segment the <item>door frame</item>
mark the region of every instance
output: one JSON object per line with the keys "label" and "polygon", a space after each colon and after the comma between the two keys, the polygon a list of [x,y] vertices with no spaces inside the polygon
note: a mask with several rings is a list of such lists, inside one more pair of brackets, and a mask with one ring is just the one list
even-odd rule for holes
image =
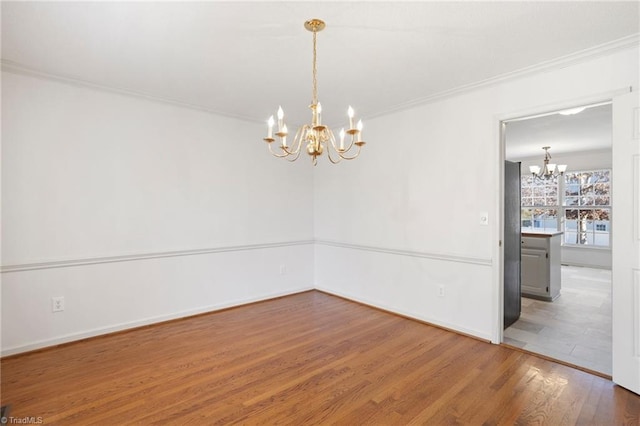
{"label": "door frame", "polygon": [[[493,264],[494,321],[491,342],[495,344],[502,344],[504,337],[502,324],[504,312],[504,248],[502,243],[504,236],[504,166],[494,167],[494,179],[496,183],[495,192],[494,209],[496,217],[496,225],[493,231],[493,248],[492,258],[496,260]],[[615,96],[633,91],[630,86],[619,89],[577,98],[569,98],[558,102],[536,106],[512,112],[494,116],[494,128],[497,133],[493,139],[498,142],[495,146],[495,151],[496,164],[503,165],[506,158],[506,126],[508,122],[526,118],[533,118],[555,113],[558,111],[584,105],[613,101]],[[614,252],[612,247],[612,257]]]}

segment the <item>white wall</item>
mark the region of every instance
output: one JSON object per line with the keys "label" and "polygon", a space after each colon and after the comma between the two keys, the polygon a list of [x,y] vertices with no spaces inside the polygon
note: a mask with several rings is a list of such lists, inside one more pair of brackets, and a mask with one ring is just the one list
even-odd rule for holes
{"label": "white wall", "polygon": [[[511,80],[366,121],[366,149],[359,160],[339,168],[319,167],[315,176],[316,287],[331,292],[495,341],[500,339],[499,304],[500,281],[498,240],[500,234],[498,216],[500,201],[500,152],[499,121],[529,113],[549,111],[549,105],[570,107],[578,100],[590,99],[638,84],[638,49],[622,50],[561,68]],[[481,212],[489,212],[489,226],[480,225]],[[439,296],[440,285],[444,286],[444,296]]]}
{"label": "white wall", "polygon": [[[163,103],[24,75],[2,72],[2,349],[3,355],[109,331],[313,288],[313,196],[309,189],[313,170],[307,163],[286,163],[269,156],[262,140],[263,126]],[[51,313],[51,296],[65,296],[65,312]],[[281,275],[280,265],[287,266]]]}
{"label": "white wall", "polygon": [[[611,269],[612,263],[612,255],[611,248],[566,246],[563,245],[561,249],[561,262],[566,265],[581,266],[607,269]],[[558,154],[553,156],[553,160],[558,164],[567,164],[567,172],[598,169],[612,169],[612,154],[611,149],[608,150],[599,150],[579,152],[568,154]],[[513,161],[521,161],[521,172],[523,175],[529,173],[529,165],[542,165],[543,154],[537,157],[531,158],[514,159]],[[615,173],[612,179],[612,185],[615,185]],[[615,214],[615,206],[612,206],[612,213]]]}
{"label": "white wall", "polygon": [[[583,62],[478,89],[366,121],[364,139],[368,142],[359,160],[334,166],[321,162],[315,170],[303,161],[291,165],[270,157],[260,138],[263,126],[147,100],[16,74],[2,73],[2,185],[2,352],[8,354],[101,333],[302,290],[313,287],[495,341],[499,335],[499,247],[500,120],[593,98],[638,83],[638,52],[624,49]],[[51,296],[66,296],[65,312],[51,313]],[[489,226],[479,225],[482,212],[488,212]],[[286,274],[280,275],[280,265],[286,265]]]}

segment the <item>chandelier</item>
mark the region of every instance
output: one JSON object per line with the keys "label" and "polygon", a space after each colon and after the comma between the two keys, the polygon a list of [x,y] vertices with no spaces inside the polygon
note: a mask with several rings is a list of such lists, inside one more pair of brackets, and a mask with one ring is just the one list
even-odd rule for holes
{"label": "chandelier", "polygon": [[[275,140],[274,135],[274,116],[269,117],[267,136],[263,140],[268,143],[269,151],[275,156],[292,162],[298,159],[304,142],[307,154],[312,157],[313,166],[317,165],[317,157],[322,155],[325,150],[331,163],[336,164],[343,160],[352,160],[358,156],[362,147],[365,143],[362,139],[362,122],[360,119],[355,125],[354,111],[350,105],[348,109],[349,127],[346,131],[343,127],[339,133],[339,142],[337,143],[333,131],[327,126],[321,123],[322,106],[318,101],[317,78],[317,33],[325,28],[325,23],[319,19],[310,19],[304,23],[304,27],[313,33],[312,99],[310,107],[312,114],[311,124],[304,124],[296,132],[291,145],[287,144],[288,129],[284,119],[284,112],[280,106],[277,112],[277,129],[275,135],[279,140],[280,152],[273,152],[272,145]],[[349,141],[345,147],[345,136]],[[355,153],[350,152],[356,146]]]}
{"label": "chandelier", "polygon": [[545,152],[545,156],[543,162],[543,166],[530,166],[529,169],[532,174],[534,179],[544,179],[546,180],[560,176],[562,176],[566,170],[567,165],[557,165],[553,163],[550,163],[551,156],[548,151],[550,149],[549,145],[542,148]]}

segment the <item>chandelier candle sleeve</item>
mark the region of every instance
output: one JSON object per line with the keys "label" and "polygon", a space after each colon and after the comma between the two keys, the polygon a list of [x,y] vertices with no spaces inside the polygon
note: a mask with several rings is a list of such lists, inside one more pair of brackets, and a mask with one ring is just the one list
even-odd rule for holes
{"label": "chandelier candle sleeve", "polygon": [[[355,114],[352,107],[348,106],[349,129],[340,131],[338,143],[333,132],[328,126],[322,124],[322,106],[318,100],[317,81],[317,33],[325,28],[325,23],[319,19],[310,19],[304,23],[304,27],[313,34],[312,93],[312,100],[309,106],[312,114],[311,123],[302,125],[295,133],[290,147],[287,143],[288,128],[284,120],[284,113],[281,106],[277,110],[278,129],[275,133],[275,137],[280,138],[280,151],[276,152],[272,149],[272,144],[275,140],[273,129],[275,123],[272,115],[268,121],[268,130],[267,137],[263,139],[268,144],[268,148],[271,154],[279,158],[285,158],[289,161],[296,161],[303,149],[311,156],[313,164],[317,165],[317,158],[326,152],[328,158],[331,163],[336,164],[342,160],[352,160],[359,156],[361,149],[365,144],[362,138],[362,120],[359,120],[355,127]],[[345,134],[350,135],[350,140],[345,148]],[[305,148],[301,148],[304,142]]]}
{"label": "chandelier candle sleeve", "polygon": [[277,112],[278,122],[278,131],[282,131],[284,113],[280,105]]}
{"label": "chandelier candle sleeve", "polygon": [[283,127],[282,132],[283,136],[282,137],[282,146],[283,148],[287,148],[286,138],[287,134],[287,128],[286,123]]}
{"label": "chandelier candle sleeve", "polygon": [[269,117],[268,124],[268,133],[267,138],[273,138],[273,132],[274,120],[273,115]]}
{"label": "chandelier candle sleeve", "polygon": [[348,110],[349,124],[349,128],[352,129],[354,128],[354,111],[352,107],[350,106],[349,105]]}

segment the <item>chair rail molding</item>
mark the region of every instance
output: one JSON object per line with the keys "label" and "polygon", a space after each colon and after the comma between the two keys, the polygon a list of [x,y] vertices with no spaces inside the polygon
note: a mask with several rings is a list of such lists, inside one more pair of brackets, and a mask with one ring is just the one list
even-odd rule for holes
{"label": "chair rail molding", "polygon": [[361,245],[331,240],[316,239],[314,243],[318,244],[356,250],[365,251],[385,253],[394,255],[423,258],[453,262],[487,266],[493,265],[492,259],[486,258],[470,257],[444,253],[428,252],[400,249],[376,246]]}
{"label": "chair rail molding", "polygon": [[289,241],[243,245],[226,246],[158,252],[140,253],[111,256],[79,258],[8,265],[2,265],[0,273],[8,273],[35,270],[81,266],[108,263],[134,261],[161,258],[184,256],[191,256],[225,252],[268,249],[292,246],[313,244],[315,240],[297,240],[293,241]]}

